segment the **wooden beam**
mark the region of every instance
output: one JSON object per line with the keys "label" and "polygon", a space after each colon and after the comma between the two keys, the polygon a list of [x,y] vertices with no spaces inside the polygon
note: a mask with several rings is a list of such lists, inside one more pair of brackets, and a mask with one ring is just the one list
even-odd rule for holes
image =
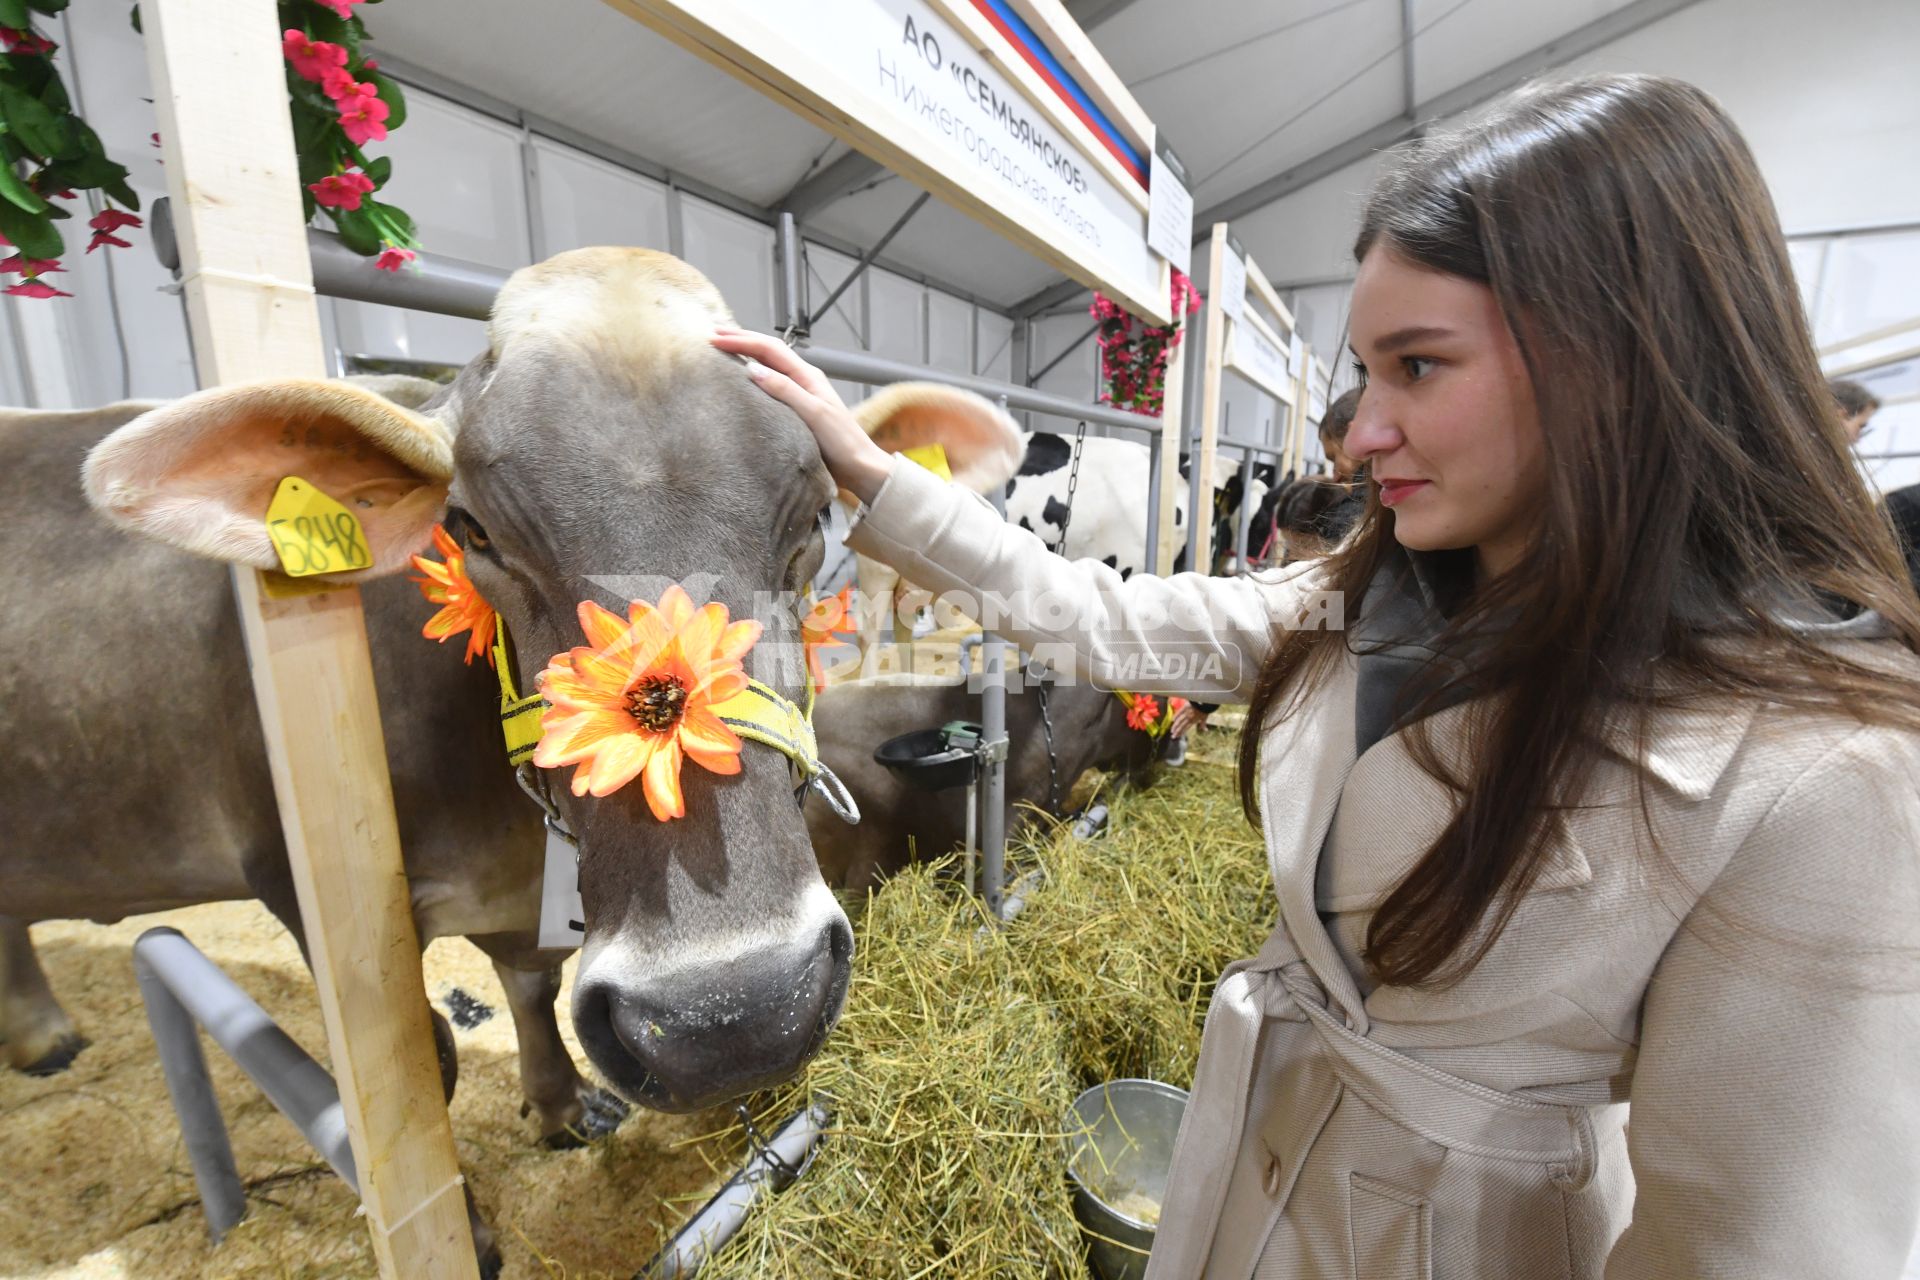
{"label": "wooden beam", "polygon": [[[1223,399],[1227,327],[1234,322],[1219,306],[1229,248],[1227,223],[1220,222],[1212,225],[1207,292],[1208,313],[1202,370],[1200,441],[1193,464],[1199,468],[1198,491],[1204,499],[1211,499],[1213,470]],[[1200,519],[1197,513],[1190,513],[1189,534],[1194,551],[1189,566],[1196,572],[1207,573],[1211,565],[1211,519]]]}
{"label": "wooden beam", "polygon": [[[477,1268],[432,1039],[358,591],[351,588],[286,600],[267,600],[254,569],[238,569],[234,580],[283,829],[372,1239],[382,1275],[397,1280],[471,1280]],[[274,377],[325,377],[325,361],[311,280],[275,5],[267,0],[150,0],[142,13],[183,272],[182,281],[200,381],[204,386]]]}
{"label": "wooden beam", "polygon": [[[1174,503],[1177,495],[1186,482],[1179,469],[1178,460],[1183,437],[1182,428],[1185,376],[1191,342],[1183,340],[1174,350],[1169,359],[1164,388],[1161,434],[1162,458],[1157,544],[1159,565],[1149,567],[1148,571],[1163,576],[1171,573],[1175,553]],[[1189,512],[1188,527],[1194,525],[1194,513]]]}
{"label": "wooden beam", "polygon": [[1152,154],[1158,133],[1151,119],[1085,33],[1095,24],[1116,15],[1130,0],[1108,6],[1104,11],[1091,15],[1091,21],[1081,22],[1058,0],[1010,0],[1017,13],[1046,40],[1049,48],[1085,91],[1143,154]]}

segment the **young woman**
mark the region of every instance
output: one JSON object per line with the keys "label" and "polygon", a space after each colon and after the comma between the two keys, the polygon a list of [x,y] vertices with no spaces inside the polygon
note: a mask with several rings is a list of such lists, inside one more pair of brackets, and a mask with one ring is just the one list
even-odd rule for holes
{"label": "young woman", "polygon": [[[1241,757],[1243,802],[1262,827],[1281,923],[1259,956],[1230,968],[1215,991],[1150,1277],[1603,1277],[1898,1277],[1920,1211],[1920,606],[1853,467],[1812,348],[1769,197],[1738,131],[1705,93],[1671,80],[1624,75],[1534,88],[1396,158],[1370,198],[1359,237],[1350,334],[1365,390],[1345,446],[1371,473],[1367,514],[1331,558],[1270,581],[1132,577],[1061,559],[921,469],[884,455],[862,435],[821,375],[773,340],[729,331],[714,341],[763,365],[753,376],[812,425],[833,474],[867,506],[849,543],[932,588],[1056,602],[1000,628],[1020,643],[1071,641],[1094,679],[1139,645],[1215,655],[1222,678],[1194,694],[1251,703]],[[1822,601],[1861,606],[1843,622]]]}

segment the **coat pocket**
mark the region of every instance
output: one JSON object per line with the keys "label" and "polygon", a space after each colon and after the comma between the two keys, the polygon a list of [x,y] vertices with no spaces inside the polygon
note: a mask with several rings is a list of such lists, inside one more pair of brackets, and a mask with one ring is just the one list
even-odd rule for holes
{"label": "coat pocket", "polygon": [[1349,1221],[1354,1280],[1432,1280],[1432,1209],[1429,1199],[1355,1172],[1349,1175]]}

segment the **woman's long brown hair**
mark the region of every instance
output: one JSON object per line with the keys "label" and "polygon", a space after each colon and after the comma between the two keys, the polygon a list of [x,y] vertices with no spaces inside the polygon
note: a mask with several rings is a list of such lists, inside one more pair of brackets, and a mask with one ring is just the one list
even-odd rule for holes
{"label": "woman's long brown hair", "polygon": [[[1372,917],[1363,958],[1380,984],[1442,986],[1461,978],[1490,949],[1537,875],[1564,812],[1590,776],[1602,722],[1625,714],[1644,742],[1649,711],[1700,695],[1735,695],[1920,729],[1920,684],[1827,649],[1783,623],[1783,601],[1846,601],[1880,612],[1909,650],[1920,649],[1920,609],[1892,533],[1854,466],[1812,345],[1772,202],[1742,136],[1710,96],[1678,80],[1605,75],[1521,90],[1463,129],[1432,137],[1393,157],[1370,197],[1355,248],[1356,261],[1374,249],[1490,286],[1524,355],[1541,417],[1548,476],[1530,549],[1520,566],[1479,587],[1450,618],[1440,648],[1472,656],[1463,675],[1444,677],[1437,663],[1402,716],[1415,760],[1457,795],[1454,819]],[[1257,816],[1259,738],[1344,655],[1341,631],[1283,631],[1257,680],[1239,755],[1242,803]],[[1370,494],[1366,516],[1326,568],[1351,620],[1393,537],[1392,518]],[[1461,741],[1437,749],[1420,717],[1469,694],[1478,700]]]}

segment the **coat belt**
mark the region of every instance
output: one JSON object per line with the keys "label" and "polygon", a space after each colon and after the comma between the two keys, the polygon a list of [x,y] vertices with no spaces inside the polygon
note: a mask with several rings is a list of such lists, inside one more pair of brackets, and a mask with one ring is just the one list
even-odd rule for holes
{"label": "coat belt", "polygon": [[[1192,1094],[1180,1130],[1146,1280],[1242,1280],[1252,1272],[1267,1233],[1231,1233],[1248,1237],[1246,1256],[1225,1257],[1213,1247],[1222,1219],[1274,1221],[1284,1208],[1307,1156],[1344,1093],[1417,1136],[1462,1153],[1538,1165],[1556,1184],[1575,1191],[1593,1175],[1596,1149],[1590,1110],[1520,1098],[1449,1075],[1356,1032],[1328,1009],[1327,995],[1281,927],[1255,957],[1230,966],[1217,986],[1208,1015]],[[1257,1077],[1272,1079],[1259,1116],[1249,1116]],[[1257,1140],[1248,1142],[1248,1125],[1257,1125]]]}

